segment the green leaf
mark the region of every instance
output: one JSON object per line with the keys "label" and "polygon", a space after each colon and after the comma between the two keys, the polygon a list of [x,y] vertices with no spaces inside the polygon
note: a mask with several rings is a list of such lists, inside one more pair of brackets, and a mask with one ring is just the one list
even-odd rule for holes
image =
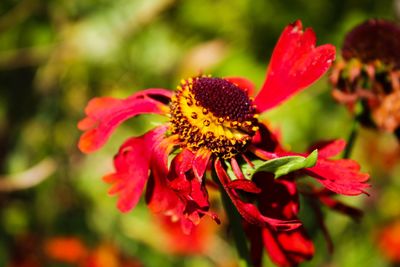
{"label": "green leaf", "polygon": [[248,172],[246,174],[251,177],[256,173],[262,171],[274,173],[275,178],[285,175],[291,172],[305,168],[309,168],[315,166],[318,156],[318,151],[314,150],[308,157],[298,156],[290,156],[282,157],[270,160],[255,164],[254,168],[245,170]]}

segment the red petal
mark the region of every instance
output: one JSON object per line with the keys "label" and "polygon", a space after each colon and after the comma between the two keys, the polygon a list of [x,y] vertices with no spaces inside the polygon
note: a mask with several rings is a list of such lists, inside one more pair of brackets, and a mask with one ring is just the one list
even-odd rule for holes
{"label": "red petal", "polygon": [[174,160],[178,160],[179,158],[180,163],[176,165],[180,168],[177,171],[178,174],[181,175],[190,170],[193,166],[193,161],[196,155],[188,149],[183,149],[181,153],[179,153],[179,157],[175,157]]}
{"label": "red petal", "polygon": [[110,196],[118,193],[119,197],[117,205],[121,212],[127,212],[136,206],[141,196],[146,182],[148,178],[149,166],[150,159],[154,138],[164,135],[166,128],[164,127],[159,127],[140,137],[135,137],[127,140],[121,147],[114,160],[116,172],[103,178],[105,182],[112,183],[114,184],[109,191]]}
{"label": "red petal", "polygon": [[168,157],[169,155],[177,144],[177,136],[171,136],[171,137],[164,139],[156,146],[152,155],[150,163],[151,169],[151,175],[147,187],[146,196],[146,200],[150,209],[155,213],[159,213],[161,212],[166,213],[171,212],[175,214],[177,209],[183,208],[177,195],[167,184],[168,168]]}
{"label": "red petal", "polygon": [[232,202],[236,207],[241,216],[250,223],[255,224],[261,227],[268,225],[281,229],[294,229],[300,226],[301,222],[297,220],[283,220],[272,218],[262,215],[258,209],[255,205],[251,203],[247,203],[242,200],[238,194],[234,189],[228,187],[230,180],[219,159],[216,159],[214,164],[217,175],[221,183]]}
{"label": "red petal", "polygon": [[164,103],[170,96],[171,92],[161,89],[149,89],[137,93],[130,97],[125,99],[117,99],[108,97],[92,99],[88,104],[85,110],[87,117],[78,123],[78,128],[86,132],[81,137],[78,146],[81,151],[85,153],[93,152],[103,146],[117,126],[126,120],[137,115],[148,113],[162,114],[166,112],[168,108]]}
{"label": "red petal", "polygon": [[304,227],[300,227],[290,231],[276,231],[268,228],[264,228],[262,233],[264,245],[272,261],[276,263],[279,266],[296,266],[300,263],[306,260],[310,260],[314,254],[314,246],[311,240],[306,233]]}
{"label": "red petal", "polygon": [[299,211],[299,199],[296,184],[292,181],[285,178],[275,179],[273,174],[265,172],[258,172],[253,177],[253,181],[262,191],[257,196],[258,207],[261,213],[266,216],[286,220],[290,220],[297,219],[297,215]]}
{"label": "red petal", "polygon": [[200,180],[196,178],[193,172],[182,172],[182,169],[186,169],[188,167],[182,167],[182,165],[190,165],[188,171],[192,166],[190,161],[186,161],[187,156],[189,152],[192,155],[188,157],[193,159],[193,153],[189,151],[188,153],[185,149],[180,153],[172,160],[170,170],[168,174],[169,185],[177,194],[180,198],[185,208],[183,215],[191,221],[192,221],[195,226],[199,223],[201,217],[208,212],[209,207],[208,194],[204,183]]}
{"label": "red petal", "polygon": [[242,77],[225,77],[224,79],[234,84],[246,92],[248,96],[254,96],[255,94],[255,86],[252,81]]}
{"label": "red petal", "polygon": [[370,178],[368,174],[360,172],[360,167],[356,161],[348,159],[333,160],[323,159],[318,159],[317,164],[313,167],[305,170],[306,173],[311,176],[317,178],[318,181],[330,190],[335,192],[339,194],[348,195],[357,195],[363,193],[365,193],[365,189],[371,186],[365,182]]}
{"label": "red petal", "polygon": [[233,157],[232,159],[231,157],[231,163],[230,161],[232,169],[237,179],[246,179],[236,159]]}
{"label": "red petal", "polygon": [[193,161],[193,171],[196,177],[199,181],[202,181],[202,178],[206,170],[212,153],[207,149],[200,149],[196,154],[196,155]]}
{"label": "red petal", "polygon": [[335,47],[329,44],[315,47],[316,41],[315,33],[308,27],[303,33],[301,21],[298,21],[286,27],[280,37],[275,47],[267,73],[267,77],[260,91],[256,97],[254,102],[257,106],[260,113],[281,103],[284,100],[313,83],[327,71],[335,58]]}
{"label": "red petal", "polygon": [[331,157],[338,155],[341,151],[343,151],[346,145],[346,142],[342,139],[339,139],[335,140],[320,142],[313,146],[309,149],[310,152],[316,149],[318,149],[318,156],[322,158],[326,158]]}
{"label": "red petal", "polygon": [[233,189],[237,190],[241,190],[250,193],[260,193],[261,191],[262,190],[255,185],[252,181],[244,179],[239,179],[232,181],[227,184],[227,187]]}

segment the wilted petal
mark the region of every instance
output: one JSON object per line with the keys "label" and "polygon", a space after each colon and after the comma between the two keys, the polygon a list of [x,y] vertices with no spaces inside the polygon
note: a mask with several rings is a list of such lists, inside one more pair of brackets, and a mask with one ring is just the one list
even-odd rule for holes
{"label": "wilted petal", "polygon": [[297,92],[313,83],[325,73],[331,65],[335,57],[335,47],[329,44],[316,47],[316,39],[315,34],[311,28],[307,28],[304,32],[302,29],[302,25],[300,20],[286,27],[280,37],[275,47],[269,66],[264,84],[255,99],[254,103],[258,106],[259,113],[277,105]]}
{"label": "wilted petal", "polygon": [[78,124],[78,129],[85,131],[81,137],[78,146],[81,151],[85,153],[89,153],[101,148],[115,129],[124,121],[134,116],[146,113],[162,114],[168,111],[168,107],[164,104],[171,97],[171,92],[161,89],[149,89],[137,93],[125,99],[117,99],[108,97],[92,99],[88,104],[85,110],[87,117],[80,121]]}

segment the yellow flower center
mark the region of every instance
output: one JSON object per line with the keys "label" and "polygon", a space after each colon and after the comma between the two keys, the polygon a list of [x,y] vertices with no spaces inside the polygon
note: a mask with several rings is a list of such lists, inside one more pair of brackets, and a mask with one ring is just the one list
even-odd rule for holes
{"label": "yellow flower center", "polygon": [[216,155],[226,159],[230,158],[245,150],[252,137],[258,129],[257,115],[255,112],[255,108],[245,91],[229,81],[220,78],[202,77],[195,77],[182,81],[176,93],[172,98],[170,109],[171,109],[171,132],[178,135],[183,145],[194,151],[202,148],[206,148]]}

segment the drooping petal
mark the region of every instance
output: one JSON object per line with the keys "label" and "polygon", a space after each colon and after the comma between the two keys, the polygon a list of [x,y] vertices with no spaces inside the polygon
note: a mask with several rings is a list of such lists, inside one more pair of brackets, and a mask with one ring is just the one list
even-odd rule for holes
{"label": "drooping petal", "polygon": [[297,215],[299,211],[299,199],[296,184],[284,176],[279,179],[275,179],[273,173],[263,172],[259,172],[254,175],[253,180],[254,182],[261,191],[257,196],[258,207],[259,207],[261,213],[266,216],[276,218],[283,220],[290,220],[297,219]]}
{"label": "drooping petal", "polygon": [[193,165],[193,171],[196,177],[199,181],[202,181],[202,178],[207,168],[210,158],[212,154],[208,149],[199,149],[201,150],[197,151],[192,163]]}
{"label": "drooping petal", "polygon": [[316,36],[312,29],[308,27],[304,32],[302,29],[302,24],[299,20],[285,28],[276,45],[269,65],[265,81],[254,102],[257,106],[260,113],[277,105],[297,92],[310,85],[323,75],[329,68],[335,58],[335,47],[329,44],[316,47]]}
{"label": "drooping petal", "polygon": [[317,163],[314,167],[306,169],[305,173],[315,178],[328,189],[339,194],[348,195],[358,195],[366,192],[364,191],[371,186],[365,182],[369,179],[369,175],[366,173],[361,173],[359,164],[356,161],[348,159],[333,160],[323,159],[318,159]]}
{"label": "drooping petal", "polygon": [[108,175],[103,178],[104,181],[113,184],[109,191],[110,195],[118,194],[119,196],[117,206],[121,212],[127,212],[136,206],[142,194],[144,187],[149,175],[149,165],[152,152],[152,148],[154,145],[154,140],[164,135],[166,128],[165,126],[161,126],[140,137],[134,137],[127,140],[121,147],[118,153],[114,159],[115,173]]}
{"label": "drooping petal", "polygon": [[259,210],[256,205],[248,202],[243,201],[237,192],[233,189],[228,187],[230,180],[229,176],[224,169],[219,159],[216,159],[214,164],[217,175],[221,183],[232,202],[235,206],[242,217],[251,224],[254,224],[263,227],[266,225],[277,228],[282,229],[294,229],[300,226],[301,222],[297,220],[282,220],[269,217],[263,215]]}
{"label": "drooping petal", "polygon": [[78,123],[78,128],[83,131],[85,131],[80,138],[78,146],[81,151],[85,153],[90,153],[100,148],[107,141],[109,137],[119,124],[120,124],[124,121],[137,115],[146,113],[163,114],[167,112],[169,108],[165,105],[171,95],[171,92],[163,89],[149,89],[137,93],[125,99],[118,99],[107,97],[92,99],[88,104],[85,110],[87,117],[82,120]]}
{"label": "drooping petal", "polygon": [[[320,149],[317,162],[314,167],[302,169],[299,172],[315,178],[328,189],[339,194],[350,195],[356,195],[367,192],[364,190],[371,186],[367,182],[369,175],[360,171],[360,166],[356,161],[349,159],[332,160],[326,157],[334,156],[339,153],[345,146],[345,142],[342,140],[337,140],[320,144]],[[308,153],[296,153],[288,151],[280,150],[273,152],[269,152],[251,145],[248,149],[258,157],[264,160],[268,160],[288,156],[308,156]],[[312,149],[319,148],[317,147],[312,147]]]}
{"label": "drooping petal", "polygon": [[262,267],[262,260],[264,249],[263,241],[262,236],[262,228],[256,225],[250,224],[245,221],[242,224],[247,237],[249,242],[250,256],[252,263],[254,267]]}
{"label": "drooping petal", "polygon": [[313,257],[314,253],[314,246],[312,240],[310,239],[305,231],[304,227],[301,226],[293,230],[285,231],[278,231],[268,228],[264,228],[262,232],[263,242],[266,249],[272,261],[281,267],[285,267],[296,266],[300,263],[304,261],[309,260]]}
{"label": "drooping petal", "polygon": [[[168,174],[168,184],[176,193],[180,199],[184,207],[182,215],[184,218],[189,220],[195,225],[199,224],[202,215],[209,214],[213,219],[215,216],[208,212],[209,208],[208,193],[203,180],[199,180],[190,169],[192,166],[191,162],[195,156],[189,149],[184,149],[172,160],[170,170]],[[189,169],[186,167],[189,166]]]}
{"label": "drooping petal", "polygon": [[168,186],[167,175],[168,177],[168,157],[174,148],[178,143],[177,137],[173,135],[158,142],[154,149],[150,162],[151,173],[146,191],[146,201],[151,211],[155,213],[163,213],[176,214],[176,209],[183,208],[178,197],[174,191]]}
{"label": "drooping petal", "polygon": [[241,190],[245,192],[251,193],[255,193],[256,194],[261,192],[261,189],[256,186],[252,181],[245,179],[238,179],[232,181],[227,184],[227,187],[233,189],[237,190]]}

